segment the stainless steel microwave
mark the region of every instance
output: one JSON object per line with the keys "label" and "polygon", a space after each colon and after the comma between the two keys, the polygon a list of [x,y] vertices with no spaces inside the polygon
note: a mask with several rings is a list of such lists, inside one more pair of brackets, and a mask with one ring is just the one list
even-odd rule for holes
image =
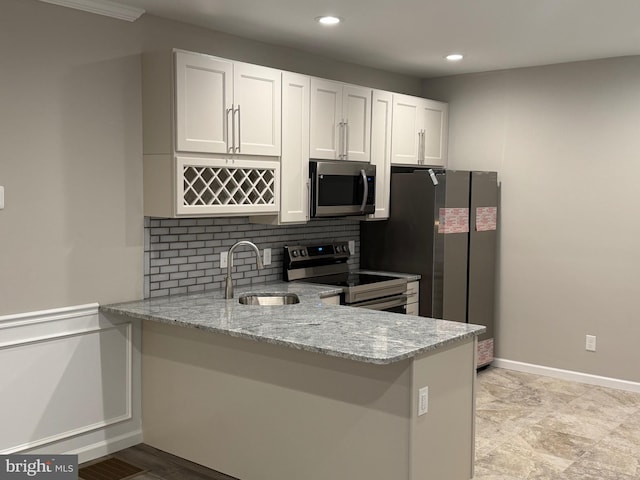
{"label": "stainless steel microwave", "polygon": [[375,209],[375,184],[376,166],[368,163],[348,161],[332,161],[310,160],[310,217],[333,217],[363,215],[374,213]]}

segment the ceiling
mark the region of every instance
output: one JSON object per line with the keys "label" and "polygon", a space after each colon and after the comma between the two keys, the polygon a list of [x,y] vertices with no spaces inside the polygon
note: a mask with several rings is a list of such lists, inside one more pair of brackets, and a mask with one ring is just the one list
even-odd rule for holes
{"label": "ceiling", "polygon": [[[122,3],[145,9],[147,13],[277,45],[282,45],[348,62],[421,77],[429,77],[620,56],[640,54],[640,1],[634,0],[180,0],[118,0]],[[343,17],[344,23],[333,27],[323,27],[314,21],[315,17],[328,14]],[[466,57],[458,63],[447,62],[443,57],[451,52],[463,53]]]}

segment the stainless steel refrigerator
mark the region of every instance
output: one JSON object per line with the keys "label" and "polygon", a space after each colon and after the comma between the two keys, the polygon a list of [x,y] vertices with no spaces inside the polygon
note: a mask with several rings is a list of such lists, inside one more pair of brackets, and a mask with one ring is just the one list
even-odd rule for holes
{"label": "stainless steel refrigerator", "polygon": [[410,173],[404,169],[392,171],[391,179],[390,215],[387,221],[361,222],[361,268],[420,274],[420,316],[485,325],[488,331],[479,338],[478,367],[489,364],[493,359],[493,347],[495,304],[496,243],[498,223],[498,188],[496,172],[441,170],[416,170]]}

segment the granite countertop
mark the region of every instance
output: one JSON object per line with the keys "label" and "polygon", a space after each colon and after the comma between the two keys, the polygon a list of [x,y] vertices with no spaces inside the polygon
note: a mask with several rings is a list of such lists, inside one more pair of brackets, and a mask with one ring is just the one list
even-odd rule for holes
{"label": "granite countertop", "polygon": [[[223,291],[210,291],[201,293],[160,297],[131,302],[101,306],[100,310],[104,313],[198,329],[218,334],[223,334],[373,364],[388,364],[404,360],[483,333],[486,327],[421,317],[383,312],[367,309],[323,304],[320,298],[341,293],[341,289],[336,287],[290,282],[275,282],[235,288],[235,299],[223,299]],[[249,292],[296,293],[300,299],[300,304],[280,306],[260,306],[240,305],[238,296]]]}

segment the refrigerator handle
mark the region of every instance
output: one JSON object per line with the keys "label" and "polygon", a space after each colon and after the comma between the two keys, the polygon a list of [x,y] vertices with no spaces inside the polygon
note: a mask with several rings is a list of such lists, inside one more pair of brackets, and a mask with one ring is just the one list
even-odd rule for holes
{"label": "refrigerator handle", "polygon": [[436,177],[435,172],[434,173],[433,169],[428,169],[428,172],[430,176],[432,182],[434,186],[436,186],[440,183],[439,182]]}
{"label": "refrigerator handle", "polygon": [[364,188],[363,191],[363,196],[362,203],[360,209],[360,211],[364,213],[368,197],[368,184],[367,177],[366,173],[364,169],[361,169],[360,172],[361,176],[362,176]]}

